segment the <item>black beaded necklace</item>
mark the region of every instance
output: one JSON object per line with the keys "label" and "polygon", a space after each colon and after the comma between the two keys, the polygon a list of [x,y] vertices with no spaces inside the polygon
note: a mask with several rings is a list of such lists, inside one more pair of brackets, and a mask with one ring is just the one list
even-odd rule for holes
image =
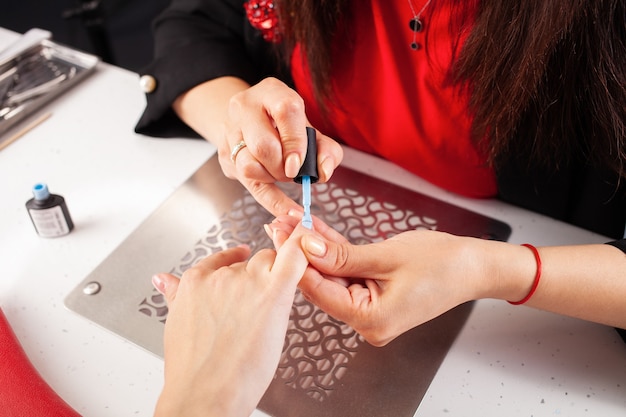
{"label": "black beaded necklace", "polygon": [[415,8],[411,0],[407,0],[409,4],[413,17],[409,22],[409,27],[413,33],[413,37],[412,41],[410,45],[411,49],[416,50],[420,49],[420,44],[416,42],[417,33],[422,31],[424,27],[423,21],[421,20],[421,16],[425,9],[428,7],[432,0],[428,0],[420,10],[417,14],[415,11]]}

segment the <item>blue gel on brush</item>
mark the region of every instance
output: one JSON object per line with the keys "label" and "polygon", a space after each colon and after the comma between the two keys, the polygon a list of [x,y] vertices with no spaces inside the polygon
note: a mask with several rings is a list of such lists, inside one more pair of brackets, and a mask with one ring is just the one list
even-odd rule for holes
{"label": "blue gel on brush", "polygon": [[312,229],[311,204],[311,180],[310,176],[306,175],[302,177],[302,202],[304,210],[304,214],[302,218],[302,222],[303,226],[309,229]]}
{"label": "blue gel on brush", "polygon": [[306,127],[307,139],[307,150],[305,160],[298,174],[294,179],[295,182],[302,184],[302,202],[304,210],[304,214],[302,220],[302,224],[309,229],[312,229],[311,205],[311,184],[317,182],[319,179],[317,168],[317,153],[316,132],[314,128]]}

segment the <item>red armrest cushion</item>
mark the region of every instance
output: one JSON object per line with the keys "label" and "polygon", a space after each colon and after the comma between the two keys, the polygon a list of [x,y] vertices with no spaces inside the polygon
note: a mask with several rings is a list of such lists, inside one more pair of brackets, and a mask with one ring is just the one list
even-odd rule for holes
{"label": "red armrest cushion", "polygon": [[81,416],[53,391],[30,362],[1,309],[0,310],[0,416],[40,417],[45,416],[74,417]]}

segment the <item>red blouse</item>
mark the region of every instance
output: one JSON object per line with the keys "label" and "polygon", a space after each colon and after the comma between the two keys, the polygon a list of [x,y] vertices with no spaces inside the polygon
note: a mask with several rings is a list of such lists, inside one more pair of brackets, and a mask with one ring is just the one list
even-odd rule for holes
{"label": "red blouse", "polygon": [[[350,48],[338,47],[334,55],[334,64],[332,76],[334,92],[332,102],[328,103],[329,116],[325,122],[314,99],[306,62],[296,47],[292,62],[292,73],[296,88],[305,101],[308,119],[317,129],[357,149],[378,155],[445,189],[470,197],[491,197],[497,193],[494,172],[486,165],[485,156],[476,150],[470,139],[471,116],[468,111],[467,98],[446,82],[446,73],[451,63],[453,39],[449,29],[450,10],[439,10],[432,16],[426,9],[422,19],[425,29],[417,34],[416,40],[422,47],[416,51],[410,48],[414,36],[408,24],[413,15],[407,1],[369,0],[358,0],[352,17],[357,21],[354,46]],[[418,12],[427,0],[415,0],[415,8]]]}

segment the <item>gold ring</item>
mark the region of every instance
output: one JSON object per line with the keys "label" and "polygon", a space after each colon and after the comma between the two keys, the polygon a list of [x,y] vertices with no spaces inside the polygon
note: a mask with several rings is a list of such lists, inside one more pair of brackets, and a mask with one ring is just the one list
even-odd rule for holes
{"label": "gold ring", "polygon": [[237,155],[243,148],[247,146],[245,142],[246,141],[241,141],[235,145],[231,152],[230,157],[232,163],[234,164]]}

